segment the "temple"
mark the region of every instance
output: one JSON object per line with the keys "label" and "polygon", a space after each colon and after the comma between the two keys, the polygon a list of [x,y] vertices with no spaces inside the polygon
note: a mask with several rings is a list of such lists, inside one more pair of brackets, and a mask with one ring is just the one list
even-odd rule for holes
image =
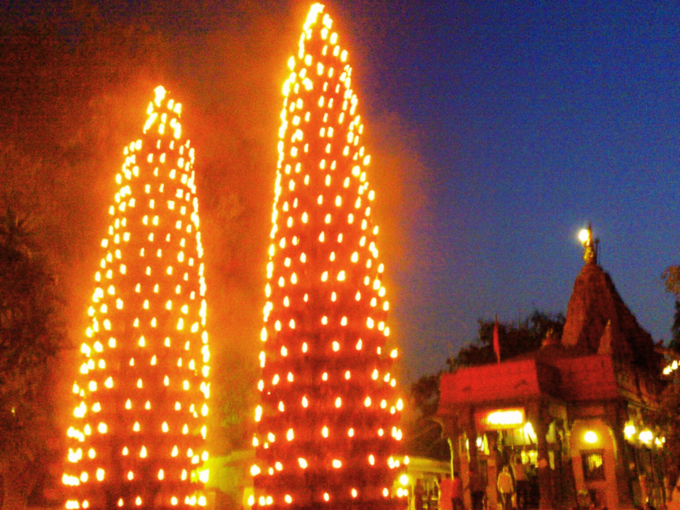
{"label": "temple", "polygon": [[[638,323],[619,295],[610,276],[597,263],[597,244],[589,228],[583,232],[584,266],[576,279],[568,307],[565,326],[560,340],[549,334],[539,350],[500,363],[461,369],[454,373],[442,375],[438,414],[453,446],[453,468],[468,486],[471,472],[477,472],[485,485],[488,508],[496,508],[498,499],[495,480],[504,465],[516,466],[519,472],[528,474],[528,494],[519,494],[523,506],[544,509],[593,505],[610,508],[630,508],[648,503],[657,508],[667,500],[663,466],[663,438],[655,436],[644,421],[645,413],[658,405],[658,395],[661,389],[661,355],[657,353],[651,336]],[[466,505],[471,506],[470,493],[466,491]]]}

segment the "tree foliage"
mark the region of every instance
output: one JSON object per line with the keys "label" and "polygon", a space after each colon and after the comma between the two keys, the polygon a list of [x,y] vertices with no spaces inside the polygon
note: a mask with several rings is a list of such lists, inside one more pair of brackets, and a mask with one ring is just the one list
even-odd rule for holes
{"label": "tree foliage", "polygon": [[[565,318],[562,313],[546,313],[535,309],[529,316],[516,322],[498,322],[499,340],[502,359],[507,359],[539,349],[542,342],[550,332],[560,339],[564,326]],[[477,337],[475,341],[460,349],[457,355],[446,360],[450,373],[465,367],[476,366],[494,362],[496,358],[493,347],[493,333],[495,320],[480,320]],[[432,375],[422,376],[411,388],[411,396],[415,406],[423,417],[431,416],[436,412],[439,398],[439,380],[442,372]]]}
{"label": "tree foliage", "polygon": [[674,305],[675,310],[674,314],[673,321],[671,328],[671,339],[668,346],[669,348],[677,353],[680,353],[680,300],[676,299]]}
{"label": "tree foliage", "polygon": [[433,375],[427,375],[423,376],[416,382],[411,385],[411,395],[415,406],[420,412],[422,416],[427,417],[434,415],[436,413],[439,399],[439,384],[441,373]]}
{"label": "tree foliage", "polygon": [[665,438],[664,449],[668,455],[665,458],[667,465],[668,472],[672,474],[671,479],[674,480],[680,472],[680,380],[675,372],[672,380],[665,386],[659,397],[658,406],[646,411],[643,415],[645,423],[657,434]]}
{"label": "tree foliage", "polygon": [[662,277],[665,288],[667,292],[675,295],[675,309],[672,326],[671,327],[671,339],[669,343],[669,348],[680,354],[680,266],[670,266],[663,272]]}
{"label": "tree foliage", "polygon": [[53,446],[56,433],[53,415],[51,384],[56,357],[65,344],[65,336],[56,281],[46,260],[37,250],[26,221],[9,208],[0,219],[0,469],[4,482],[4,496],[5,506],[11,502],[25,500],[32,486],[30,472],[35,472],[34,463]]}
{"label": "tree foliage", "polygon": [[[549,332],[553,333],[557,339],[561,338],[566,318],[562,313],[546,313],[535,309],[529,316],[516,322],[503,323],[499,321],[498,325],[501,360],[509,359],[538,349]],[[451,372],[460,368],[480,365],[495,362],[496,358],[493,346],[493,340],[494,320],[479,320],[478,338],[472,343],[462,348],[455,357],[447,360]]]}
{"label": "tree foliage", "polygon": [[407,426],[407,448],[409,454],[446,460],[450,458],[449,446],[446,439],[442,434],[441,426],[435,417],[437,411],[439,399],[439,385],[441,372],[436,374],[423,376],[411,386],[411,394],[412,404],[420,413]]}
{"label": "tree foliage", "polygon": [[665,270],[662,275],[666,291],[675,295],[676,297],[680,296],[680,266],[676,265],[672,265]]}
{"label": "tree foliage", "polygon": [[[672,378],[661,393],[658,408],[654,411],[650,412],[648,418],[665,440],[664,448],[669,452],[668,458],[671,463],[670,469],[677,473],[680,467],[678,460],[680,456],[680,382],[677,371],[674,370]],[[671,327],[671,339],[668,346],[670,359],[674,357],[670,351],[680,352],[680,266],[668,266],[662,275],[665,290],[675,296],[673,323]]]}
{"label": "tree foliage", "polygon": [[[441,434],[441,428],[435,417],[439,404],[441,371],[436,374],[425,375],[411,385],[411,397],[413,405],[418,411],[418,415],[409,425],[410,432],[407,436],[409,440],[408,448],[410,453],[444,459],[449,459],[449,448]],[[561,337],[565,321],[564,315],[560,313],[547,313],[536,310],[528,316],[516,322],[498,322],[501,359],[508,359],[538,349],[549,332],[553,332],[557,339]],[[493,338],[494,320],[479,320],[478,336],[475,341],[462,348],[455,357],[445,360],[450,373],[462,368],[496,362],[496,358],[493,348]]]}

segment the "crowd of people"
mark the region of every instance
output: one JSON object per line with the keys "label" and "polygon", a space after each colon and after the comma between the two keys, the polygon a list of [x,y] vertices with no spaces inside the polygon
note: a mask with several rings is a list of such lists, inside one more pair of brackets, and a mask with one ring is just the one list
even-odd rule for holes
{"label": "crowd of people", "polygon": [[[432,510],[436,500],[438,510],[466,510],[463,500],[465,492],[469,490],[471,503],[471,510],[485,510],[486,487],[482,475],[472,468],[469,473],[469,484],[464,487],[460,477],[455,472],[452,476],[447,473],[443,479],[439,479],[433,492],[425,490],[422,480],[418,479],[414,487],[413,494],[415,510]],[[530,478],[532,474],[531,467],[526,464],[522,463],[521,457],[517,456],[512,466],[504,465],[498,476],[496,485],[503,510],[525,510],[529,504],[531,487]]]}
{"label": "crowd of people", "polygon": [[[468,510],[464,503],[464,494],[469,490],[470,502],[470,510],[494,510],[487,503],[487,488],[484,477],[472,465],[467,477],[469,483],[465,486],[456,472],[452,476],[446,472],[444,478],[438,478],[431,490],[426,490],[421,480],[417,479],[413,492],[414,510]],[[499,506],[503,510],[524,510],[537,507],[538,501],[537,471],[534,465],[523,463],[519,454],[509,464],[502,467],[496,479],[497,499]],[[666,486],[666,502],[654,507],[645,484],[645,477],[641,476],[641,492],[639,497],[645,502],[635,507],[641,510],[680,510],[680,476],[674,485]],[[600,508],[591,491],[583,490],[579,492],[579,499],[576,508]]]}

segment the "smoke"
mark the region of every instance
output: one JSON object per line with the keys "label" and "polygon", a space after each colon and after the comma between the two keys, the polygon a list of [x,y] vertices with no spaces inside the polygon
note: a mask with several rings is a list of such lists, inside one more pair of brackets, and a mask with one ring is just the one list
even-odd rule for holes
{"label": "smoke", "polygon": [[[253,393],[264,296],[266,252],[268,246],[276,167],[276,135],[280,121],[278,115],[282,105],[281,85],[287,75],[286,60],[295,50],[306,8],[264,8],[252,5],[236,18],[225,20],[223,25],[203,35],[197,43],[194,35],[175,41],[183,49],[176,74],[178,93],[185,98],[185,125],[197,149],[198,190],[206,252],[209,312],[213,348],[220,367],[243,372],[248,384],[238,390]],[[355,67],[353,76],[358,86],[359,111],[364,117],[368,153],[373,155],[368,177],[376,191],[375,219],[381,230],[378,246],[386,266],[386,284],[393,311],[390,318],[392,335],[390,343],[399,346],[402,342],[398,310],[403,303],[399,286],[408,280],[402,276],[418,265],[410,248],[411,233],[428,211],[423,185],[428,172],[418,153],[420,137],[397,112],[387,109],[368,109],[369,100],[363,92],[361,69]],[[402,363],[394,367],[400,376],[406,365]]]}
{"label": "smoke", "polygon": [[[276,136],[282,103],[281,86],[287,74],[286,61],[296,51],[300,30],[308,5],[280,3],[263,8],[261,4],[245,2],[222,19],[219,25],[199,35],[193,33],[175,37],[174,43],[177,64],[169,87],[174,86],[186,105],[184,123],[197,151],[198,190],[206,251],[210,322],[217,327],[212,332],[214,346],[225,358],[250,359],[255,363],[264,302],[265,269],[276,166]],[[418,152],[421,137],[394,109],[370,108],[371,98],[381,87],[365,83],[360,66],[372,59],[359,57],[361,49],[350,47],[350,54],[359,56],[353,76],[366,129],[367,148],[373,162],[368,177],[377,193],[375,216],[381,232],[378,246],[386,265],[387,288],[394,312],[391,316],[392,343],[401,344],[399,317],[401,283],[407,280],[400,276],[418,265],[410,248],[411,234],[429,209],[424,188],[428,171]],[[356,24],[348,26],[331,10],[342,38],[344,29],[357,29]],[[356,39],[348,36],[349,46]]]}

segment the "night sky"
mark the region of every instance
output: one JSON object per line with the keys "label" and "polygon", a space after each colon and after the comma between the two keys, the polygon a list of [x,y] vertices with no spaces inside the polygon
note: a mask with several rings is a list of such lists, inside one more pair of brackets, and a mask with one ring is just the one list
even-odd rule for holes
{"label": "night sky", "polygon": [[[536,309],[565,313],[574,281],[583,263],[576,233],[590,221],[601,242],[600,263],[612,277],[624,301],[655,340],[669,339],[674,299],[664,292],[661,277],[664,268],[678,262],[680,163],[680,8],[674,2],[553,2],[367,1],[330,3],[329,7],[347,46],[376,167],[372,182],[377,194],[377,222],[384,227],[385,244],[381,248],[390,278],[394,338],[402,347],[406,382],[444,368],[446,359],[477,336],[477,319],[518,320]],[[170,80],[190,112],[192,101],[217,104],[235,92],[242,93],[240,111],[259,110],[252,138],[255,147],[272,145],[258,168],[257,186],[274,181],[277,119],[287,54],[293,54],[308,4],[277,2],[265,7],[255,2],[148,2],[100,3],[104,18],[139,20],[170,35],[176,44]],[[261,54],[273,45],[251,46],[258,31],[284,48],[281,55]],[[10,3],[8,13],[22,19],[41,2]],[[224,53],[211,51],[210,43],[224,30],[231,30]],[[254,78],[248,86],[229,88],[231,75]],[[264,259],[266,233],[253,248],[257,263]],[[201,172],[201,144],[195,171]],[[272,109],[267,101],[258,97],[275,98]]]}
{"label": "night sky", "polygon": [[445,358],[475,337],[478,318],[514,321],[535,309],[564,313],[583,259],[576,232],[590,221],[601,242],[600,263],[612,276],[624,301],[655,340],[669,339],[674,299],[664,292],[660,273],[677,260],[680,220],[677,193],[680,188],[679,113],[680,11],[676,3],[614,2],[423,2],[391,15],[390,39],[379,46],[370,43],[368,82],[373,108],[395,108],[421,136],[419,150],[431,172],[425,182],[428,214],[411,230],[410,248],[419,262],[397,276],[401,294],[395,313],[401,326],[410,378],[443,367]]}

